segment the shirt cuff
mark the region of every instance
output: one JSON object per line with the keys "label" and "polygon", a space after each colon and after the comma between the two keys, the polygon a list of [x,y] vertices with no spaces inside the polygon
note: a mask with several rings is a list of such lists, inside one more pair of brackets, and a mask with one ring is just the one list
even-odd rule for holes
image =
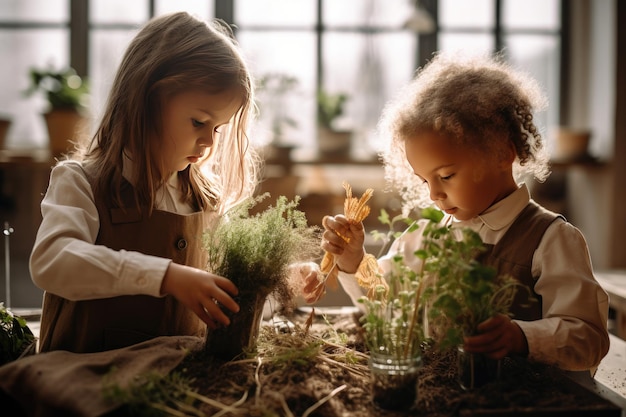
{"label": "shirt cuff", "polygon": [[123,281],[128,285],[129,292],[136,294],[143,294],[162,298],[161,289],[162,282],[168,267],[172,261],[170,259],[137,253],[138,256],[129,256],[127,260],[123,274],[127,278]]}

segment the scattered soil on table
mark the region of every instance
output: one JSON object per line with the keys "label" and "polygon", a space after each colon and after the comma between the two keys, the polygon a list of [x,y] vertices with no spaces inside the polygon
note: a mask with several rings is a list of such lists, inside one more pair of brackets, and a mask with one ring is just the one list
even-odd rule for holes
{"label": "scattered soil on table", "polygon": [[375,408],[372,404],[368,360],[360,334],[362,330],[356,317],[346,316],[326,318],[318,316],[306,333],[303,324],[309,315],[297,312],[291,319],[296,326],[291,328],[281,323],[263,327],[259,339],[257,355],[245,359],[221,362],[210,359],[200,352],[188,356],[176,371],[193,381],[190,385],[209,401],[197,401],[193,406],[206,415],[255,416],[393,417],[406,415],[435,417],[489,415],[530,415],[540,409],[544,415],[551,410],[565,413],[569,410],[576,410],[577,415],[586,410],[591,410],[589,416],[603,415],[601,411],[611,405],[603,399],[573,383],[554,369],[522,360],[504,359],[502,366],[502,376],[499,381],[471,391],[463,391],[457,381],[456,358],[453,354],[425,353],[418,383],[418,397],[411,410],[404,412],[392,412]]}

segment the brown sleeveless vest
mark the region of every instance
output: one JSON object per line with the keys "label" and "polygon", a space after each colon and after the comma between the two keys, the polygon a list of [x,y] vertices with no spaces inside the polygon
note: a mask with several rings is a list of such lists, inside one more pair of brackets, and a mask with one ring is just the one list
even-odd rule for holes
{"label": "brown sleeveless vest", "polygon": [[536,280],[531,271],[533,256],[546,230],[555,219],[564,217],[540,206],[531,199],[529,204],[525,207],[502,238],[496,245],[487,245],[487,251],[480,256],[479,260],[485,264],[496,268],[499,274],[509,274],[529,289],[518,289],[512,308],[513,318],[527,321],[540,319],[542,315],[542,308],[541,297],[533,291],[534,285]]}
{"label": "brown sleeveless vest", "polygon": [[[74,352],[96,352],[128,346],[159,336],[176,335],[205,335],[206,325],[190,310],[169,295],[161,298],[144,295],[118,296],[104,299],[73,301],[45,292],[41,323],[40,351],[67,350]],[[199,211],[187,216],[156,210],[149,216],[141,214],[135,205],[132,186],[126,181],[121,192],[124,208],[114,206],[110,196],[94,196],[100,219],[100,230],[95,244],[103,245],[115,250],[137,251],[146,254],[170,259],[174,262],[203,269],[206,265],[206,257],[202,248],[202,236],[205,225],[205,213]],[[81,271],[67,271],[66,273],[81,274]],[[94,181],[87,175],[93,188]],[[85,280],[91,279],[86,275]]]}

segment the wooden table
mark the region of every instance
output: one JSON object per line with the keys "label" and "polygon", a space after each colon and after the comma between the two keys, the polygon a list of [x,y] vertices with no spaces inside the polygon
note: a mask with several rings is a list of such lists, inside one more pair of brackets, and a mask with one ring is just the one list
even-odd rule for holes
{"label": "wooden table", "polygon": [[602,361],[595,375],[595,392],[610,400],[615,404],[622,408],[622,416],[626,417],[626,341],[610,334],[610,348],[609,352]]}

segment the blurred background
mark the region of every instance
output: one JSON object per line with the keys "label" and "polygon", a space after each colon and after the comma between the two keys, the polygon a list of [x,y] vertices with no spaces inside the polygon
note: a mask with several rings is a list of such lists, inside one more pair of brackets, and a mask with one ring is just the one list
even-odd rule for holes
{"label": "blurred background", "polygon": [[381,141],[374,130],[382,107],[437,50],[459,50],[469,54],[503,52],[508,60],[534,76],[545,90],[551,105],[536,117],[553,157],[553,174],[544,184],[530,183],[536,201],[562,213],[586,235],[595,269],[602,270],[626,268],[626,245],[621,241],[626,232],[624,183],[626,179],[626,55],[626,24],[626,4],[617,0],[156,0],[0,0],[0,212],[0,221],[4,226],[0,278],[0,301],[10,301],[13,307],[40,307],[42,293],[29,281],[28,258],[41,217],[39,206],[55,156],[46,116],[49,104],[44,94],[24,94],[31,84],[31,68],[61,71],[70,67],[89,84],[89,99],[81,131],[90,133],[98,119],[123,52],[140,26],[154,16],[183,9],[205,19],[220,18],[231,24],[259,85],[258,97],[261,114],[252,131],[252,140],[268,160],[259,192],[302,197],[301,207],[312,224],[319,224],[323,215],[341,211],[344,194],[341,181],[348,181],[358,196],[369,186],[376,189],[367,228],[378,228],[377,213],[383,208],[395,213],[401,204],[394,192],[387,190],[377,155]]}

